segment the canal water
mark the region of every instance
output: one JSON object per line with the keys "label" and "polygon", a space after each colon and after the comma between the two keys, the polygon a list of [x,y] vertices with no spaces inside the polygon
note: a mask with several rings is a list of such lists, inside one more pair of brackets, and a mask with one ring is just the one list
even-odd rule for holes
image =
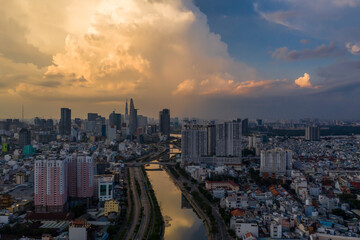
{"label": "canal water", "polygon": [[[204,224],[191,207],[179,189],[172,180],[166,171],[147,171],[147,174],[155,192],[156,197],[161,207],[161,211],[165,221],[165,233],[164,240],[206,240],[207,238]],[[160,167],[156,165],[146,166],[146,169],[157,169]]]}

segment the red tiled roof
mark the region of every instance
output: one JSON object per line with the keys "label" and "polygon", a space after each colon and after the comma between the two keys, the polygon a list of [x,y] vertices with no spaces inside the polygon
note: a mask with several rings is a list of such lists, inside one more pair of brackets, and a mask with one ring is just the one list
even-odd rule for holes
{"label": "red tiled roof", "polygon": [[232,211],[231,214],[232,215],[236,217],[240,217],[244,215],[245,215],[245,210],[241,209],[236,209]]}

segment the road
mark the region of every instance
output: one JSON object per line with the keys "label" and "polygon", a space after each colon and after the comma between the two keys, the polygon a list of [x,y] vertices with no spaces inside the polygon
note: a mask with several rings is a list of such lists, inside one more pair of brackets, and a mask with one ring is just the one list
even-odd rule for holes
{"label": "road", "polygon": [[[129,168],[130,177],[131,181],[131,186],[134,202],[134,211],[133,218],[132,218],[130,226],[126,234],[124,239],[128,240],[129,239],[133,239],[133,235],[139,218],[141,207],[140,200],[137,193],[134,177],[134,168]],[[130,195],[129,198],[130,200]]]}
{"label": "road", "polygon": [[144,238],[145,233],[146,229],[150,222],[150,214],[151,208],[148,196],[146,192],[147,190],[145,189],[144,182],[145,181],[141,168],[136,167],[138,168],[134,168],[135,176],[135,177],[139,183],[141,191],[141,197],[140,195],[141,204],[144,209],[142,218],[139,230],[134,239],[138,239],[140,240]]}

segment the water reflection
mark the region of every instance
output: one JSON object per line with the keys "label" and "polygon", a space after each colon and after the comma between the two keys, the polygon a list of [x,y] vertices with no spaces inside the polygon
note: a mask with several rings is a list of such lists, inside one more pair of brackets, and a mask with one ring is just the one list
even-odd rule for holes
{"label": "water reflection", "polygon": [[[162,212],[166,222],[165,234],[164,238],[167,240],[181,240],[186,239],[203,240],[207,239],[206,232],[203,222],[196,214],[191,207],[189,203],[182,198],[182,194],[181,192],[172,181],[169,175],[164,171],[148,171],[147,173],[155,192],[157,199],[160,204]],[[151,165],[146,167],[146,169],[151,169],[158,168],[158,166]]]}

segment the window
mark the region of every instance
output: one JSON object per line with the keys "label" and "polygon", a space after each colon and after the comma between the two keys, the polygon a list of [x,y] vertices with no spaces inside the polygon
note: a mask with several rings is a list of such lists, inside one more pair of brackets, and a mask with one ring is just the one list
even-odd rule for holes
{"label": "window", "polygon": [[100,196],[105,196],[106,194],[106,185],[101,185],[100,188]]}

